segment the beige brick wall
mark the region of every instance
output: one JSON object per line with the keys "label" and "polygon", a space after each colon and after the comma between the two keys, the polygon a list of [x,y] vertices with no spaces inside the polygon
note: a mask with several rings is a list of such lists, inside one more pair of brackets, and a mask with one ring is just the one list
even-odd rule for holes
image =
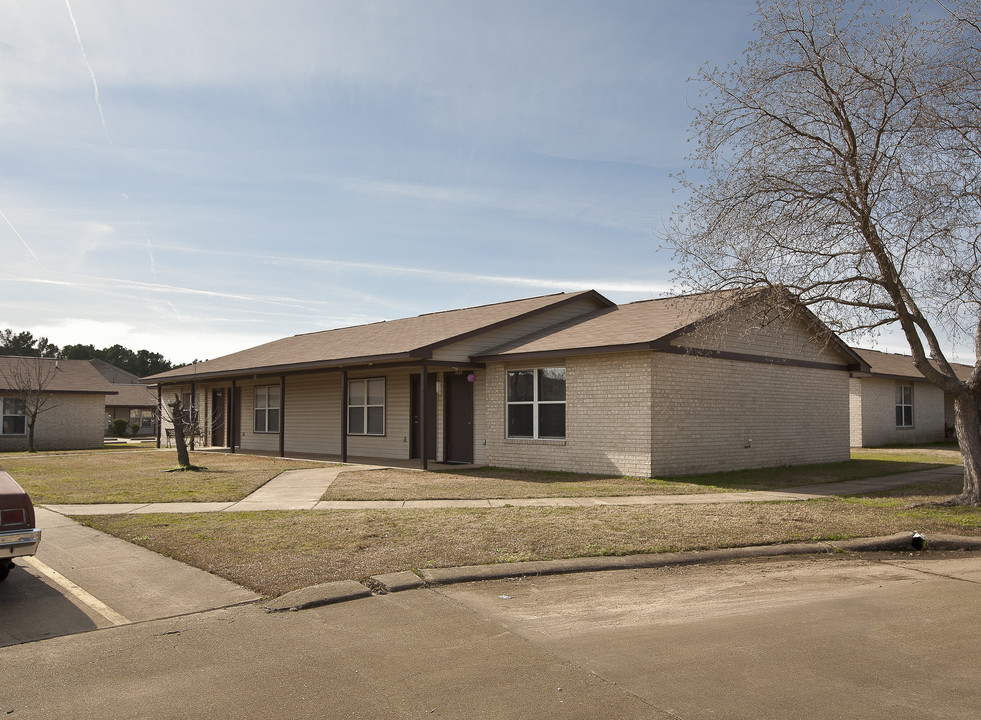
{"label": "beige brick wall", "polygon": [[[930,383],[874,378],[851,379],[852,387],[857,383],[861,384],[860,393],[861,403],[860,413],[852,404],[851,421],[851,439],[853,446],[873,447],[897,444],[912,444],[942,441],[945,435],[946,405],[943,391]],[[896,428],[896,385],[913,384],[913,428]],[[854,398],[860,391],[853,390]]]}
{"label": "beige brick wall", "polygon": [[[68,450],[98,448],[104,445],[105,411],[105,395],[85,394],[60,394],[53,396],[46,410],[38,416],[35,431],[35,446],[37,450]],[[0,451],[16,451],[28,449],[28,441],[26,436],[0,436]]]}
{"label": "beige brick wall", "polygon": [[863,444],[863,431],[862,424],[863,420],[862,385],[862,380],[857,378],[850,378],[849,383],[849,413],[850,443],[851,447],[861,447]]}
{"label": "beige brick wall", "polygon": [[848,429],[848,376],[844,372],[676,355],[657,354],[654,359],[652,469],[655,477],[848,460],[849,454]]}
{"label": "beige brick wall", "polygon": [[[572,472],[648,476],[650,471],[650,405],[651,354],[646,352],[570,357],[563,363],[494,363],[488,365],[485,401],[486,445],[486,463],[492,466],[545,469]],[[563,365],[567,368],[566,437],[564,441],[512,439],[505,438],[506,386],[506,370]]]}
{"label": "beige brick wall", "polygon": [[716,350],[745,354],[834,364],[845,366],[849,361],[843,356],[838,348],[819,337],[800,320],[775,316],[768,316],[757,307],[751,306],[726,313],[723,321],[698,326],[693,332],[675,339],[672,344],[678,346]]}
{"label": "beige brick wall", "polygon": [[845,372],[669,354],[640,352],[567,358],[567,436],[565,441],[506,439],[505,434],[506,370],[534,367],[527,363],[495,363],[488,366],[486,391],[487,463],[496,466],[641,476],[666,476],[784,465],[848,460],[848,378]]}

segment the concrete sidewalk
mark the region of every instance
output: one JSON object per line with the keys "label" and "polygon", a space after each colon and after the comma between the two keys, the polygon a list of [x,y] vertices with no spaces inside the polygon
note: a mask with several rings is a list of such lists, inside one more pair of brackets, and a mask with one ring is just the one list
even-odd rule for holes
{"label": "concrete sidewalk", "polygon": [[63,505],[49,504],[42,507],[65,515],[228,512],[272,510],[351,510],[530,507],[582,507],[620,505],[713,504],[800,500],[831,496],[860,494],[960,476],[963,472],[963,466],[944,466],[921,471],[864,479],[763,491],[667,495],[561,498],[472,499],[352,501],[319,501],[322,496],[340,473],[355,470],[384,469],[380,466],[335,466],[284,472],[242,500],[235,502],[211,502]]}
{"label": "concrete sidewalk", "polygon": [[261,596],[215,575],[82,525],[57,513],[37,508],[37,521],[44,534],[37,556],[20,562],[64,589],[78,601],[103,617],[96,623],[102,627],[174,616],[255,601]]}

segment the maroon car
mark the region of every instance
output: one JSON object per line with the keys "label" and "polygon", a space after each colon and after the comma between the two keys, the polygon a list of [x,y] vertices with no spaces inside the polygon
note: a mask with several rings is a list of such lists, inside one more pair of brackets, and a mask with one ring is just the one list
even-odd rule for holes
{"label": "maroon car", "polygon": [[35,512],[28,494],[7,473],[0,469],[0,581],[5,579],[14,565],[13,558],[34,555],[37,550],[41,536],[41,530],[35,527]]}

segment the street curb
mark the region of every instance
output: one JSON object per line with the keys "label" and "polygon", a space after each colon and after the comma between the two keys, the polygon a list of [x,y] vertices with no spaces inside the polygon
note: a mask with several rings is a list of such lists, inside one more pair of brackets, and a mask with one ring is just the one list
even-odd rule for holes
{"label": "street curb", "polygon": [[266,603],[263,607],[268,612],[294,611],[347,601],[372,596],[372,590],[355,580],[344,580],[311,586],[287,593]]}
{"label": "street curb", "polygon": [[713,550],[619,556],[592,557],[468,566],[388,573],[370,577],[361,583],[351,580],[327,583],[297,590],[270,601],[264,607],[269,611],[297,610],[382,594],[427,587],[512,578],[620,570],[647,569],[769,557],[829,554],[839,552],[913,552],[967,550],[981,550],[981,538],[941,535],[925,536],[911,531],[887,536],[833,541],[744,547]]}

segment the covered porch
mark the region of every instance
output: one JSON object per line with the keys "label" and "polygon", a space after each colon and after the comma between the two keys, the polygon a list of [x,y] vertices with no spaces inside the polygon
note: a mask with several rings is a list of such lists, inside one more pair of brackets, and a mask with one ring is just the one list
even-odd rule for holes
{"label": "covered porch", "polygon": [[[268,456],[421,469],[480,464],[475,436],[475,402],[483,402],[483,391],[475,392],[482,365],[425,361],[409,363],[373,364],[244,377],[202,377],[189,383],[156,386],[162,417],[169,417],[166,408],[175,396],[181,398],[185,425],[192,437],[194,450],[259,454]],[[158,447],[167,428],[158,433]]]}

